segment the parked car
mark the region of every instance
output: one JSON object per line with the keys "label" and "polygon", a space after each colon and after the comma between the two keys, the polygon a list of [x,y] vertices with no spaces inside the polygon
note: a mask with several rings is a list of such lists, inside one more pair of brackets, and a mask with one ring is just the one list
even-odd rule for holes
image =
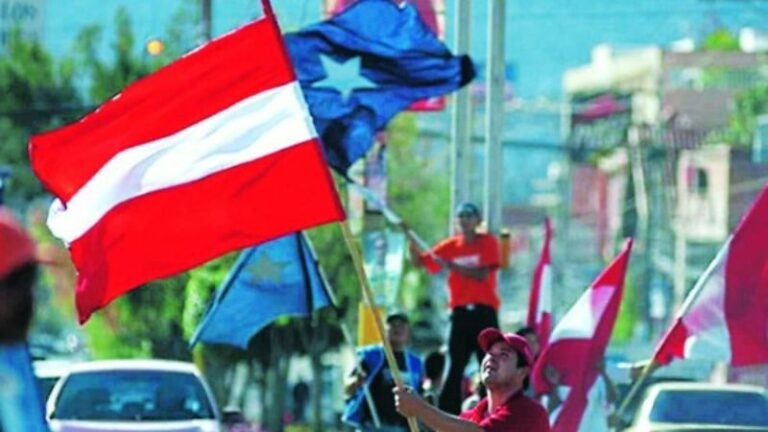
{"label": "parked car", "polygon": [[652,385],[647,389],[631,426],[626,431],[638,432],[677,431],[768,431],[768,395],[763,388],[754,386],[733,384],[716,384],[695,382],[666,382]]}
{"label": "parked car", "polygon": [[112,361],[93,361],[73,365],[54,387],[48,400],[46,410],[52,432],[79,431],[118,431],[215,432],[221,432],[221,414],[209,387],[195,366],[190,363],[162,360],[116,360]]}

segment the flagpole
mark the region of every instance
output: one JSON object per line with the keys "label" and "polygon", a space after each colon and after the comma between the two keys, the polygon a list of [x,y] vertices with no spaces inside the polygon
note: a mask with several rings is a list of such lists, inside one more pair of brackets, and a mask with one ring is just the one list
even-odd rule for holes
{"label": "flagpole", "polygon": [[[368,405],[372,419],[376,428],[380,428],[381,425],[377,409],[371,395],[369,386],[364,382],[362,385],[365,399]],[[354,349],[354,344],[352,340],[351,334],[346,324],[342,322],[341,325],[342,334],[348,345]],[[365,372],[362,368],[361,362],[355,360],[355,369],[358,374],[364,374]]]}
{"label": "flagpole", "polygon": [[[723,260],[728,247],[721,247],[714,259],[710,263],[707,268],[698,279],[696,283],[685,299],[673,322],[673,326],[688,312],[705,287],[706,283],[711,277],[717,266]],[[624,411],[639,389],[640,385],[658,366],[652,359],[643,370],[643,372],[624,399],[616,414],[618,417]],[[663,344],[664,340],[663,338],[655,350],[653,358],[655,358],[659,347]],[[731,242],[732,236],[725,241],[726,246]]]}
{"label": "flagpole", "polygon": [[[344,339],[355,355],[354,348],[354,344],[348,327],[341,319],[334,294],[322,268],[319,264],[313,247],[306,234],[302,232],[301,235],[304,239],[306,245],[310,252],[312,259],[317,267],[319,276],[322,282],[321,284],[323,287],[339,320],[342,333]],[[370,410],[371,416],[375,426],[379,428],[381,425],[377,410],[372,398],[369,387],[364,384],[363,389],[365,398]],[[355,361],[355,370],[359,373],[365,373],[360,362]],[[316,315],[316,311],[313,310],[313,315]]]}
{"label": "flagpole", "polygon": [[[644,367],[640,376],[635,381],[614,415],[619,422],[621,422],[621,416],[628,406],[630,401],[634,399],[641,386],[646,380],[658,367],[658,366],[652,358]],[[618,430],[619,425],[615,425],[611,428]]]}
{"label": "flagpole", "polygon": [[358,183],[353,180],[347,179],[348,185],[365,199],[380,209],[387,221],[394,225],[398,226],[403,229],[404,233],[412,240],[435,261],[442,266],[446,265],[445,261],[438,257],[431,248],[427,242],[422,239],[416,231],[406,224],[404,220],[387,206],[382,200],[378,198],[372,190]]}
{"label": "flagpole", "polygon": [[[353,237],[347,219],[339,222],[345,242],[351,255],[358,278],[362,288],[363,296],[367,305],[371,308],[375,325],[380,336],[386,359],[391,371],[396,387],[400,390],[405,389],[400,371],[389,341],[385,334],[384,327],[378,308],[376,304],[362,263],[362,259],[359,251],[353,241]],[[418,426],[414,417],[407,417],[409,428],[411,432],[418,432]]]}

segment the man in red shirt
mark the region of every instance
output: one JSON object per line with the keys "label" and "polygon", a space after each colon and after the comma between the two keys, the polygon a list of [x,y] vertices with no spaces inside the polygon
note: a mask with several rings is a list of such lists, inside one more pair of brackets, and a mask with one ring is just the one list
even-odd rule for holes
{"label": "man in red shirt", "polygon": [[432,406],[408,389],[402,390],[394,389],[396,407],[402,415],[415,417],[432,429],[444,432],[545,432],[550,431],[546,410],[538,403],[524,395],[524,383],[534,359],[525,338],[512,333],[503,333],[494,327],[481,331],[477,342],[486,353],[481,364],[481,374],[483,382],[487,386],[488,395],[473,408],[456,417]]}
{"label": "man in red shirt", "polygon": [[481,330],[488,327],[498,327],[497,313],[500,303],[497,291],[497,273],[500,263],[499,243],[493,235],[476,232],[481,220],[479,209],[472,203],[462,203],[456,210],[457,225],[460,233],[442,241],[428,251],[422,251],[408,229],[412,263],[417,266],[423,266],[432,273],[437,273],[443,266],[449,269],[448,281],[449,305],[451,312],[451,323],[448,340],[449,370],[439,400],[439,408],[454,414],[459,414],[463,399],[462,386],[464,371],[474,352],[479,364],[483,357],[483,353],[477,345],[477,337]]}

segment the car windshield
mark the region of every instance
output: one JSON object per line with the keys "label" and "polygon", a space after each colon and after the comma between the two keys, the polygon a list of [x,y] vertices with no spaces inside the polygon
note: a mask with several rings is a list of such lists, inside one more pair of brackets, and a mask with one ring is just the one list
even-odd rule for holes
{"label": "car windshield", "polygon": [[662,391],[656,399],[650,414],[651,421],[656,422],[681,423],[698,423],[722,425],[757,426],[768,426],[768,399],[756,393],[725,391],[679,391]]}
{"label": "car windshield", "polygon": [[53,418],[73,420],[169,421],[176,420],[209,419],[214,418],[214,414],[201,382],[194,374],[167,371],[121,370],[119,371],[106,371],[73,373],[65,382],[57,399]]}
{"label": "car windshield", "polygon": [[58,381],[58,377],[38,377],[37,380],[40,393],[44,401],[47,399],[56,383]]}

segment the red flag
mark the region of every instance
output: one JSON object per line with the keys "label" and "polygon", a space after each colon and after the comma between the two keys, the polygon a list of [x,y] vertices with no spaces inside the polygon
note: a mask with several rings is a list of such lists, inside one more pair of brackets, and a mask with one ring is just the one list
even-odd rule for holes
{"label": "red flag", "polygon": [[631,239],[626,242],[624,249],[597,278],[555,327],[550,338],[550,343],[536,362],[532,376],[534,387],[539,394],[551,391],[551,386],[544,376],[545,368],[551,367],[560,375],[560,385],[568,387],[568,394],[553,424],[553,431],[569,432],[578,431],[588,420],[593,420],[584,415],[591,394],[595,389],[599,373],[597,366],[604,356],[618,313],[622,298],[624,281],[632,244]]}
{"label": "red flag", "polygon": [[213,41],[151,75],[136,82],[76,123],[31,138],[30,149],[33,171],[58,199],[51,208],[48,223],[55,235],[67,242],[78,273],[76,300],[80,322],[86,321],[91,313],[138,285],[192,268],[226,252],[257,244],[307,227],[342,219],[344,214],[318,144],[318,140],[274,17],[266,7],[267,16]]}
{"label": "red flag", "polygon": [[539,260],[535,268],[532,282],[527,321],[527,325],[535,330],[537,336],[540,343],[540,350],[544,349],[548,342],[551,330],[552,322],[552,307],[551,303],[552,277],[550,249],[552,234],[551,222],[549,218],[545,218],[545,231],[544,240]]}
{"label": "red flag", "polygon": [[688,295],[673,325],[659,344],[654,355],[654,361],[659,364],[667,364],[674,358],[701,359],[727,362],[735,366],[741,366],[768,363],[768,187],[764,187],[758,197],[708,268]]}

